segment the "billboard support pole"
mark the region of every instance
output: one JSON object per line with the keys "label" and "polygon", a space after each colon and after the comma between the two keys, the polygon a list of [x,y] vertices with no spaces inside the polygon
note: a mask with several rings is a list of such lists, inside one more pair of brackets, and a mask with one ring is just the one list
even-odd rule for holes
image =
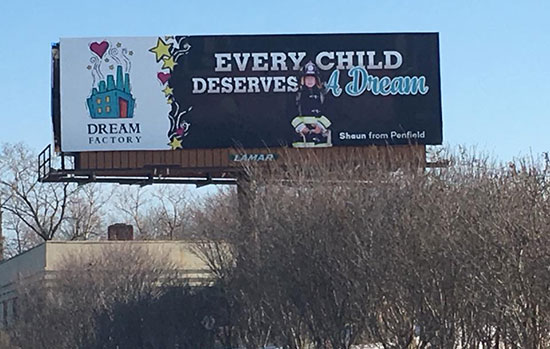
{"label": "billboard support pole", "polygon": [[239,216],[242,230],[246,235],[250,237],[250,243],[247,245],[253,250],[253,254],[256,259],[256,263],[260,260],[260,243],[258,231],[255,228],[252,223],[252,204],[254,199],[255,189],[255,185],[246,173],[240,173],[237,177],[237,192]]}
{"label": "billboard support pole", "polygon": [[250,225],[250,221],[251,199],[252,194],[251,187],[252,187],[250,179],[246,174],[239,174],[237,178],[237,191],[238,207],[241,223],[242,228],[247,230]]}

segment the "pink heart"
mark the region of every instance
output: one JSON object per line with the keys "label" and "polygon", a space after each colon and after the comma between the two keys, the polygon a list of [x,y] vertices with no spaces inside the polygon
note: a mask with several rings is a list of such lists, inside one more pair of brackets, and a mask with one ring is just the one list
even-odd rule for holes
{"label": "pink heart", "polygon": [[90,44],[90,47],[91,51],[98,55],[101,59],[108,48],[109,47],[109,43],[105,41],[103,41],[100,43],[94,42]]}
{"label": "pink heart", "polygon": [[167,73],[159,72],[157,75],[158,79],[164,84],[171,78],[171,74]]}

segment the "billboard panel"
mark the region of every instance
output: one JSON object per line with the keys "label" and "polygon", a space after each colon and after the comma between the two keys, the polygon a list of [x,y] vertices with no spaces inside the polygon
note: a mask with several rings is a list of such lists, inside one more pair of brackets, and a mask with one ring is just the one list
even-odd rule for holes
{"label": "billboard panel", "polygon": [[322,34],[298,35],[183,36],[131,38],[126,37],[62,39],[60,43],[60,101],[62,152],[130,150],[205,149],[235,147],[251,148],[287,146],[302,148],[396,144],[440,144],[442,140],[438,34],[433,33],[407,34]]}

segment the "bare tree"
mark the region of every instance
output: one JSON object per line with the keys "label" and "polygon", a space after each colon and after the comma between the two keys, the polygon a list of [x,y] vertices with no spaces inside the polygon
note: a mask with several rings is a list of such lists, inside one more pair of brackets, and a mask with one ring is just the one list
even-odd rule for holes
{"label": "bare tree", "polygon": [[193,199],[186,187],[176,186],[157,186],[148,188],[138,187],[125,187],[116,192],[114,206],[117,212],[115,214],[119,215],[125,220],[136,227],[137,234],[138,238],[145,239],[177,239],[188,238],[192,236],[191,232],[187,230],[187,225],[191,215],[191,211],[190,206]]}
{"label": "bare tree", "polygon": [[70,240],[86,240],[101,235],[105,230],[105,221],[104,217],[110,200],[116,191],[115,187],[107,187],[91,183],[82,186],[70,196],[67,203],[66,216],[63,223],[60,228],[60,237]]}
{"label": "bare tree", "polygon": [[[99,329],[98,321],[114,322],[116,315],[115,308],[128,304],[138,304],[143,301],[158,299],[165,291],[166,287],[181,286],[184,281],[180,279],[174,266],[149,253],[143,248],[131,245],[122,245],[115,249],[111,248],[100,253],[67,255],[59,270],[34,283],[21,285],[18,301],[18,316],[14,325],[10,331],[13,341],[24,348],[106,348],[117,347],[107,338],[102,338]],[[134,321],[137,319],[129,317],[125,321]]]}
{"label": "bare tree", "polygon": [[192,232],[187,230],[191,215],[191,205],[193,198],[187,187],[181,186],[165,186],[157,186],[151,195],[154,201],[154,204],[150,212],[152,220],[156,221],[156,228],[160,235],[171,240],[175,239],[188,238],[192,237]]}
{"label": "bare tree", "polygon": [[146,213],[150,200],[147,195],[147,188],[131,186],[121,188],[114,196],[114,207],[118,212],[117,214],[121,215],[127,222],[135,227],[138,236],[147,236],[151,234],[151,229],[153,229],[148,223],[146,219]]}
{"label": "bare tree", "polygon": [[7,214],[3,220],[3,227],[11,235],[4,237],[4,251],[5,253],[4,258],[9,258],[22,253],[39,244],[44,241],[40,237],[16,216]]}
{"label": "bare tree", "polygon": [[[449,168],[422,170],[416,166],[422,159],[411,162],[385,155],[378,158],[335,159],[336,163],[328,163],[307,153],[299,160],[246,167],[248,184],[240,186],[240,193],[230,190],[212,196],[184,213],[157,204],[166,196],[135,196],[125,203],[135,218],[155,217],[153,207],[160,208],[161,216],[191,214],[191,225],[185,225],[186,220],[171,220],[166,230],[174,233],[184,225],[203,238],[197,249],[216,276],[215,284],[195,292],[178,290],[165,298],[161,296],[117,302],[121,307],[104,309],[93,318],[103,320],[90,336],[72,327],[68,336],[79,340],[102,333],[103,338],[118,338],[110,347],[146,327],[174,341],[153,340],[148,342],[143,337],[129,338],[132,348],[151,346],[212,347],[214,338],[225,347],[257,348],[270,344],[295,349],[350,349],[354,344],[375,343],[384,348],[475,348],[498,349],[527,348],[542,349],[550,346],[550,191],[549,165],[529,159],[503,165],[491,162],[488,158],[460,149],[454,154],[444,155],[452,160]],[[185,320],[168,322],[155,316],[153,309],[172,303],[191,311],[184,316]],[[96,283],[103,286],[92,291],[105,304],[111,304],[120,289],[101,279]],[[53,313],[40,320],[42,324],[56,323],[53,319],[61,313]],[[108,322],[117,323],[116,332],[103,332]],[[153,236],[151,223],[143,223],[143,232]],[[85,319],[90,310],[71,308]],[[186,342],[174,336],[178,332],[194,340]],[[74,274],[86,274],[85,270],[76,268]],[[176,195],[175,203],[184,195]]]}
{"label": "bare tree", "polygon": [[37,182],[37,176],[34,157],[31,151],[23,144],[12,145],[4,144],[0,156],[0,194],[6,200],[2,207],[4,211],[20,220],[27,228],[31,230],[43,240],[52,240],[64,221],[69,197],[75,191],[74,187],[66,183],[58,184],[45,184]]}
{"label": "bare tree", "polygon": [[[344,162],[336,166],[329,166],[319,159],[305,157],[296,163],[285,163],[249,169],[254,191],[247,206],[246,217],[240,223],[230,219],[231,214],[203,214],[202,231],[205,235],[226,245],[226,250],[206,250],[204,254],[223,281],[230,304],[236,304],[233,326],[243,346],[253,348],[269,342],[294,348],[347,348],[358,342],[376,342],[386,348],[546,348],[549,330],[550,248],[548,166],[530,161],[504,166],[490,162],[488,158],[460,149],[451,158],[451,167],[441,170],[418,171],[401,163]],[[229,263],[224,258],[227,248],[236,263]]]}

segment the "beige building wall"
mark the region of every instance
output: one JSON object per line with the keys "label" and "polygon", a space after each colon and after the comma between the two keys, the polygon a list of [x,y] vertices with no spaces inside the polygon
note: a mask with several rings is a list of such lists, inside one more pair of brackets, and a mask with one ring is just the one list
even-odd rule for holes
{"label": "beige building wall", "polygon": [[66,268],[70,261],[81,260],[96,260],[107,257],[111,254],[122,253],[126,251],[139,251],[157,261],[164,265],[169,265],[177,269],[182,277],[189,280],[191,284],[207,283],[211,281],[208,267],[193,251],[197,243],[182,241],[49,241],[8,260],[0,262],[0,328],[8,325],[16,310],[17,287],[28,282],[36,282],[45,278],[55,277],[55,272]]}
{"label": "beige building wall", "polygon": [[107,256],[112,253],[124,252],[125,249],[137,249],[144,252],[160,262],[169,263],[182,270],[198,270],[207,271],[207,266],[193,251],[195,243],[180,241],[67,241],[54,241],[45,243],[46,247],[45,271],[54,271],[64,267],[65,262],[76,256],[84,258],[91,258]]}
{"label": "beige building wall", "polygon": [[0,328],[7,326],[14,314],[14,303],[16,299],[16,295],[17,287],[23,282],[31,282],[39,279],[44,276],[46,261],[46,244],[42,244],[22,254],[5,261],[0,262]]}

